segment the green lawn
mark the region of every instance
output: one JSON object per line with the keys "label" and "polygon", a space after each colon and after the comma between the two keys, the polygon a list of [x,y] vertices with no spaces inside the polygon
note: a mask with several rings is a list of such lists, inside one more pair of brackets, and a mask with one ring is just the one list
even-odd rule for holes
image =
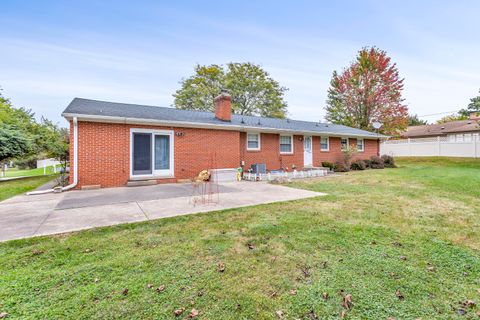
{"label": "green lawn", "polygon": [[[330,193],[325,197],[165,219],[152,222],[110,227],[58,236],[8,242],[0,245],[0,312],[7,312],[11,318],[34,319],[60,318],[81,319],[89,318],[112,319],[174,319],[174,309],[186,308],[178,318],[185,319],[193,308],[199,311],[198,319],[338,319],[343,312],[345,319],[453,319],[474,319],[479,311],[480,295],[480,161],[461,159],[452,160],[440,159],[420,160],[408,159],[399,162],[399,168],[348,173],[340,176],[293,183],[297,187]],[[342,306],[343,295],[351,294],[353,304],[347,309]],[[225,271],[219,271],[218,263],[225,264]],[[164,290],[154,290],[161,285],[165,286]]]}
{"label": "green lawn", "polygon": [[57,176],[47,175],[49,176],[35,176],[27,178],[3,181],[0,181],[0,201],[1,201],[19,194],[25,193],[29,191],[33,190],[42,185],[50,181]]}
{"label": "green lawn", "polygon": [[[37,176],[44,175],[44,169],[44,167],[40,168],[20,170],[16,168],[9,168],[9,169],[5,171],[5,177],[10,177],[31,176]],[[49,174],[53,174],[54,172],[53,166],[48,166],[50,167],[46,167],[45,173],[48,175]],[[60,168],[60,166],[57,166],[57,173]]]}

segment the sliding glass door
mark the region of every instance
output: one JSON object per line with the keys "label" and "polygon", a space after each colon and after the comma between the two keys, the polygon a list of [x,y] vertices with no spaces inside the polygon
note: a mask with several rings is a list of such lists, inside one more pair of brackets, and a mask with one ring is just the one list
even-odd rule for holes
{"label": "sliding glass door", "polygon": [[131,160],[132,165],[131,172],[131,176],[173,176],[173,132],[167,131],[149,131],[145,129],[131,129]]}

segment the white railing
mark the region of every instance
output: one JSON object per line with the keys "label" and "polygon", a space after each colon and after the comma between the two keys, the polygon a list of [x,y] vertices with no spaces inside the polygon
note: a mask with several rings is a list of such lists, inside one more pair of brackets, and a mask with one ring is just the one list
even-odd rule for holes
{"label": "white railing", "polygon": [[411,139],[391,140],[383,142],[380,147],[381,154],[387,154],[396,157],[400,157],[409,156],[413,157],[432,156],[459,157],[467,157],[476,158],[480,157],[480,141],[477,135],[470,141],[453,141],[445,137],[439,137],[419,138]]}
{"label": "white railing", "polygon": [[243,179],[249,181],[271,181],[276,178],[283,177],[291,179],[296,179],[316,177],[325,176],[329,173],[327,169],[313,169],[311,170],[300,171],[286,172],[273,172],[262,174],[258,174],[246,172],[243,176]]}

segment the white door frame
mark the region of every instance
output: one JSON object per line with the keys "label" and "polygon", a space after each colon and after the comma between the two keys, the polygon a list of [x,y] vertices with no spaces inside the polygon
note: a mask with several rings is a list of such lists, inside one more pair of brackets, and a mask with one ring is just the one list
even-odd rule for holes
{"label": "white door frame", "polygon": [[[312,136],[309,136],[305,135],[303,139],[304,157],[304,166],[313,166],[313,140]],[[309,140],[309,144],[306,144],[306,141]]]}
{"label": "white door frame", "polygon": [[[130,128],[130,151],[129,149],[130,156],[130,178],[151,178],[160,177],[158,178],[174,177],[174,130],[160,130],[140,128]],[[136,175],[133,174],[133,133],[147,133],[152,134],[151,141],[151,162],[152,174]],[[155,135],[164,135],[169,136],[170,140],[170,162],[169,169],[165,170],[155,170]]]}

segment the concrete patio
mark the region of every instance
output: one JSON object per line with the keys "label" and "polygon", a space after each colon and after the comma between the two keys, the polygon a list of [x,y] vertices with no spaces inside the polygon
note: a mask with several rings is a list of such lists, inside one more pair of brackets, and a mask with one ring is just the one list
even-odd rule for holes
{"label": "concrete patio", "polygon": [[169,184],[129,188],[117,188],[81,191],[73,191],[57,194],[49,194],[29,196],[25,195],[17,196],[0,203],[0,241],[63,233],[98,227],[151,220],[175,216],[269,203],[307,198],[325,195],[321,193],[258,182],[236,182],[219,184],[218,193],[214,194],[212,200],[216,203],[202,203],[201,197],[194,197],[193,185],[187,184]]}

